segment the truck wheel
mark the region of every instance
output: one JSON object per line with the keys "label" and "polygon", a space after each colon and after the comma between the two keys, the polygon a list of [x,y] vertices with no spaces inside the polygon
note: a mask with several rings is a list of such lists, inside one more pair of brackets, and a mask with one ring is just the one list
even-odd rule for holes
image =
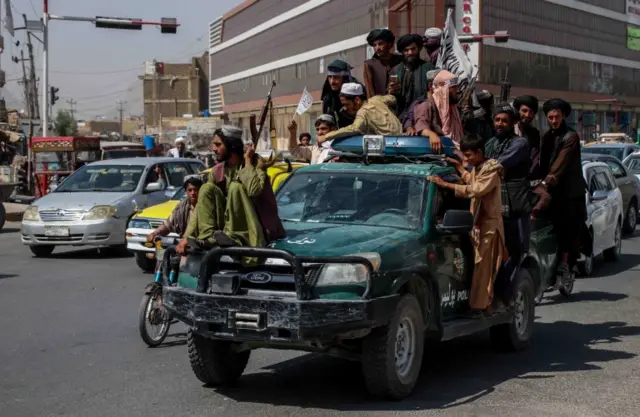
{"label": "truck wheel", "polygon": [[135,252],[135,261],[138,267],[145,272],[154,272],[156,265],[156,260],[147,258],[145,253]]}
{"label": "truck wheel", "polygon": [[251,352],[250,350],[239,352],[234,351],[234,344],[230,342],[219,341],[205,338],[189,329],[187,339],[189,359],[193,371],[196,377],[202,382],[207,385],[219,386],[233,383],[241,376],[248,362]]}
{"label": "truck wheel", "polygon": [[409,396],[412,392],[418,379],[421,368],[424,344],[424,322],[421,308],[415,296],[408,294],[403,296],[396,308],[395,312],[387,325],[373,330],[363,341],[362,348],[362,369],[368,391],[373,395],[393,399],[399,399]]}
{"label": "truck wheel", "polygon": [[29,248],[35,257],[47,257],[51,255],[55,247],[54,245],[30,245]]}
{"label": "truck wheel", "polygon": [[528,347],[531,342],[535,317],[535,294],[533,280],[529,271],[523,268],[519,272],[515,285],[514,298],[514,304],[511,322],[491,327],[490,334],[493,345],[499,350],[506,351],[519,351]]}

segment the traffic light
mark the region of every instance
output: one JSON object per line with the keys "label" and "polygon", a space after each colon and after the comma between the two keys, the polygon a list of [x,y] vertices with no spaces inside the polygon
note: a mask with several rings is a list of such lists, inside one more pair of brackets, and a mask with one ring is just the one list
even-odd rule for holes
{"label": "traffic light", "polygon": [[134,30],[142,30],[142,19],[136,18],[125,18],[107,17],[97,16],[95,19],[95,26],[98,28],[119,29]]}
{"label": "traffic light", "polygon": [[59,100],[59,96],[57,96],[57,94],[59,90],[60,89],[52,86],[50,88],[50,105],[52,106]]}
{"label": "traffic light", "polygon": [[176,18],[161,18],[161,33],[166,34],[176,34],[177,32],[177,26],[178,26]]}

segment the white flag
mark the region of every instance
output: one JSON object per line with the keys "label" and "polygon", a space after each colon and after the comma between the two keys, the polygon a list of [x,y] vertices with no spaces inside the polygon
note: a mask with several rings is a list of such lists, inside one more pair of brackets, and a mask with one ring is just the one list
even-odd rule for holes
{"label": "white flag", "polygon": [[464,93],[470,89],[474,89],[478,70],[471,62],[461,44],[458,37],[452,16],[453,10],[449,9],[442,38],[442,43],[437,62],[436,67],[450,72],[458,78],[461,97],[469,95]]}
{"label": "white flag", "polygon": [[298,104],[296,112],[297,114],[301,115],[310,109],[313,103],[313,98],[311,94],[307,91],[306,87],[305,87],[302,95]]}

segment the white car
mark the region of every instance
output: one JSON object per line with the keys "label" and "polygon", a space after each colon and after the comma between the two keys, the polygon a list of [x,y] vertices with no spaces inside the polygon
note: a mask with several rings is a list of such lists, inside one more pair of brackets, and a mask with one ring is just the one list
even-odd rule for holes
{"label": "white car", "polygon": [[623,211],[623,200],[621,192],[609,167],[605,162],[599,162],[583,161],[582,166],[584,177],[588,185],[586,198],[587,202],[587,224],[591,237],[591,242],[586,242],[591,248],[591,256],[583,256],[578,264],[582,275],[587,276],[593,272],[593,262],[595,257],[601,254],[608,260],[614,261],[619,259],[621,252]]}

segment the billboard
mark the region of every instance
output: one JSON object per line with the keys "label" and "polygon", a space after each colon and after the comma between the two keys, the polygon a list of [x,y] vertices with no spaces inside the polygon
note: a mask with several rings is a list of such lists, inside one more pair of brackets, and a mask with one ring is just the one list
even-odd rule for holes
{"label": "billboard", "polygon": [[636,51],[640,51],[640,27],[628,25],[627,28],[627,48]]}

